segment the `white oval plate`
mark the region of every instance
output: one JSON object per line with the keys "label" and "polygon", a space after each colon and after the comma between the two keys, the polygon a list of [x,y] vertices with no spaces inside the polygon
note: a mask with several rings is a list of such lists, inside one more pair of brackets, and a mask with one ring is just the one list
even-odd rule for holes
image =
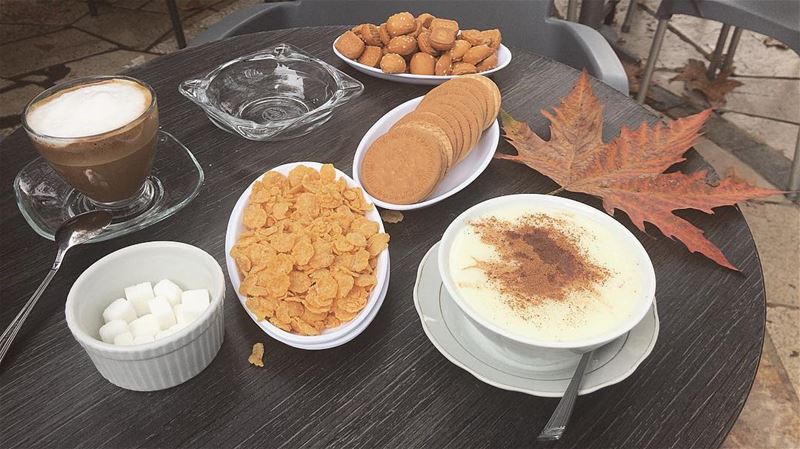
{"label": "white oval plate", "polygon": [[[483,342],[480,333],[458,307],[445,289],[440,276],[436,257],[439,242],[429,250],[420,263],[413,293],[415,306],[427,337],[446,358],[484,383],[506,390],[515,391],[541,397],[562,397],[569,383],[580,358],[579,354],[575,355],[574,365],[556,370],[543,370],[533,366],[523,366],[502,356]],[[639,324],[627,333],[594,353],[582,382],[579,394],[583,395],[620,382],[629,377],[650,354],[660,332],[655,300],[651,308]]]}
{"label": "white oval plate", "polygon": [[[482,135],[468,156],[449,171],[426,200],[418,203],[401,205],[385,202],[372,197],[364,190],[365,196],[375,204],[384,209],[399,210],[409,210],[423,208],[439,202],[466,188],[471,183],[484,171],[491,161],[498,145],[500,132],[498,123],[496,119]],[[414,110],[424,97],[417,97],[398,106],[387,113],[370,128],[362,139],[356,151],[353,163],[353,177],[360,186],[360,165],[369,146],[380,136],[388,132],[391,127],[404,116]]]}
{"label": "white oval plate", "polygon": [[[438,85],[450,79],[458,77],[458,75],[454,75],[438,76],[434,75],[398,74],[389,74],[385,73],[379,68],[371,67],[350,59],[341,54],[335,47],[336,40],[334,41],[333,48],[333,52],[343,61],[358,71],[371,76],[385,80],[403,83],[421,85]],[[505,46],[502,43],[498,49],[498,65],[493,69],[478,73],[482,75],[488,76],[506,67],[511,61],[512,55],[509,49]]]}
{"label": "white oval plate", "polygon": [[[306,336],[296,335],[285,331],[264,320],[260,320],[246,308],[245,302],[247,297],[239,293],[241,279],[235,262],[229,253],[244,230],[242,222],[244,210],[249,200],[253,184],[265,175],[262,174],[248,186],[239,198],[233,209],[229,219],[226,233],[225,246],[226,265],[229,277],[242,306],[251,318],[266,334],[288,345],[302,349],[325,349],[341,345],[351,340],[361,333],[373,319],[381,305],[388,289],[389,275],[389,250],[385,250],[379,255],[376,270],[377,283],[369,296],[367,305],[354,319],[336,328],[324,330],[320,336]],[[268,170],[287,175],[295,166],[304,165],[319,170],[323,164],[313,162],[296,162],[282,165]],[[385,232],[383,223],[377,210],[374,206],[371,211],[367,212],[365,216],[379,224],[379,232]],[[344,177],[349,187],[361,187],[353,179],[337,169],[336,173],[338,177]]]}

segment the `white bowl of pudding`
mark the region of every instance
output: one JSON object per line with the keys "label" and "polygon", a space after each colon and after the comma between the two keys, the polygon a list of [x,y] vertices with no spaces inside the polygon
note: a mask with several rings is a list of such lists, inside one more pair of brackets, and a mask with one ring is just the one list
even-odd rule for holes
{"label": "white bowl of pudding", "polygon": [[574,361],[576,354],[589,351],[612,341],[628,332],[642,320],[654,301],[656,281],[653,266],[645,250],[633,234],[610,216],[585,204],[554,196],[526,194],[498,197],[475,205],[458,216],[443,234],[438,256],[438,266],[446,290],[474,328],[462,331],[480,333],[481,340],[510,359],[526,366],[535,365],[539,369],[559,369]]}

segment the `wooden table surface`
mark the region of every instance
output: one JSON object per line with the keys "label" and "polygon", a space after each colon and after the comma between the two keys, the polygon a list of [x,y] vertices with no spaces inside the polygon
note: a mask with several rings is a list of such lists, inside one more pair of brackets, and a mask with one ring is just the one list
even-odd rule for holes
{"label": "wooden table surface", "polygon": [[[413,304],[412,293],[418,263],[453,218],[475,203],[504,194],[550,192],[556,185],[524,166],[497,160],[468,188],[434,207],[405,213],[404,222],[387,225],[393,271],[387,297],[376,319],[359,337],[342,347],[316,352],[295,349],[268,338],[247,316],[228,283],[225,311],[225,340],[214,362],[196,378],[164,392],[140,393],[119,389],[102,378],[67,329],[63,309],[67,291],[79,274],[100,257],[128,245],[153,240],[173,240],[193,244],[209,252],[224,266],[224,237],[228,217],[237,198],[250,182],[269,168],[292,161],[331,162],[349,174],[355,147],[369,127],[392,107],[424,93],[426,88],[386,82],[352,71],[332,54],[331,43],[342,27],[274,31],[239,37],[161,57],[128,73],[151,84],[157,92],[162,126],[188,146],[202,165],[207,178],[198,197],[184,209],[163,222],[121,238],[74,249],[17,338],[0,371],[0,447],[288,447],[311,446],[370,447],[538,447],[535,438],[558,402],[490,387],[446,360],[426,338]],[[720,446],[746,401],[757,368],[765,327],[764,287],[760,264],[750,230],[738,209],[725,206],[712,215],[681,213],[699,225],[743,272],[726,271],[652,230],[652,237],[637,231],[623,215],[618,217],[643,243],[655,264],[661,331],[653,353],[629,379],[579,399],[565,438],[551,448],[711,448]],[[342,69],[365,83],[364,94],[337,110],[329,122],[306,137],[275,143],[252,142],[220,130],[176,90],[180,81],[240,55],[280,42],[290,42]],[[31,231],[16,206],[11,182],[18,171],[36,155],[22,129],[0,142],[0,179],[2,303],[0,325],[4,329],[35,289],[51,264],[55,246]],[[543,134],[548,123],[537,111],[557,104],[578,77],[576,69],[515,49],[512,64],[494,77],[503,94],[503,107]],[[620,126],[657,120],[632,100],[596,81],[592,86],[604,105],[606,140],[617,134]],[[257,369],[246,362],[252,343],[266,342],[265,368]],[[694,170],[706,164],[693,152],[686,166]],[[586,196],[566,194],[598,208],[599,202]],[[509,144],[501,142],[499,150],[509,152]]]}

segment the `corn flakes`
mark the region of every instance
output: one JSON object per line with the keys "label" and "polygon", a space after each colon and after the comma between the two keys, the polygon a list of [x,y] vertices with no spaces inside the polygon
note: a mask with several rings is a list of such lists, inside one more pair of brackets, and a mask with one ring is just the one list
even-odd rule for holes
{"label": "corn flakes", "polygon": [[366,305],[369,297],[377,282],[375,271],[378,255],[388,246],[389,236],[379,232],[379,224],[363,215],[373,207],[365,199],[361,189],[349,187],[343,178],[337,178],[333,165],[326,164],[318,171],[306,166],[296,166],[287,176],[270,171],[253,185],[249,202],[243,216],[244,231],[230,253],[242,277],[239,292],[247,297],[246,306],[258,319],[267,320],[284,331],[302,335],[317,335],[325,329],[336,327],[356,317]]}

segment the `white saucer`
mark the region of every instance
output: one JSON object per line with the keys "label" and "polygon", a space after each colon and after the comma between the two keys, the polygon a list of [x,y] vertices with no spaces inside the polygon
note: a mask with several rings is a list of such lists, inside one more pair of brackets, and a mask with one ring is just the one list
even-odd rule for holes
{"label": "white saucer", "polygon": [[[414,302],[424,330],[429,339],[442,354],[456,365],[464,369],[485,383],[504,389],[542,397],[561,397],[566,389],[580,358],[579,354],[575,354],[575,360],[572,366],[554,370],[543,370],[534,366],[523,366],[489,349],[473,326],[450,297],[444,288],[438,270],[436,255],[439,242],[429,250],[420,263],[414,290]],[[630,376],[652,351],[658,336],[659,323],[655,302],[643,320],[629,332],[598,351],[592,357],[579,394],[583,395],[620,382]]]}

